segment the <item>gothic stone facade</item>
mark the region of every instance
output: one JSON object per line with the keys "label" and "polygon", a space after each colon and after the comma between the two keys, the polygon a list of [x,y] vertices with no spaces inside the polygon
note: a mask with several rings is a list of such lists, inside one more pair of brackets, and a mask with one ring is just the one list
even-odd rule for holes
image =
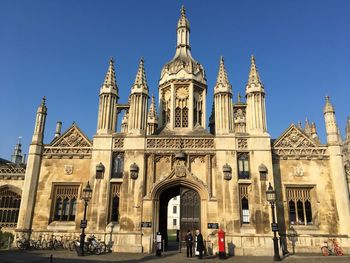
{"label": "gothic stone facade", "polygon": [[[271,140],[266,124],[265,91],[252,56],[244,103],[240,98],[233,104],[232,91],[222,57],[214,92],[213,110],[207,125],[206,104],[207,83],[204,68],[191,56],[189,40],[189,23],[183,8],[177,26],[177,46],[174,58],[163,67],[160,78],[158,112],[153,96],[150,105],[143,58],[140,63],[127,104],[119,103],[113,60],[111,60],[99,97],[98,125],[96,133],[90,141],[75,123],[61,135],[61,124],[58,123],[55,137],[51,143],[44,145],[43,136],[47,111],[45,99],[38,108],[33,137],[30,147],[22,194],[22,201],[16,231],[37,238],[41,234],[58,233],[66,235],[79,235],[83,211],[82,190],[88,181],[94,190],[87,212],[88,224],[87,231],[112,244],[114,251],[151,253],[155,234],[159,230],[166,236],[166,203],[176,195],[181,195],[180,228],[183,233],[188,227],[201,229],[205,239],[213,244],[213,252],[217,251],[217,226],[225,231],[227,244],[234,244],[237,255],[272,253],[271,208],[266,199],[266,192],[269,182],[275,187],[277,195],[277,216],[280,235],[288,234],[291,226],[298,232],[297,251],[312,250],[318,252],[323,241],[329,237],[335,237],[346,250],[350,249],[350,224],[349,191],[342,153],[342,144],[336,122],[334,109],[327,97],[324,112],[327,135],[327,144],[321,144],[318,139],[315,125],[291,125],[277,140]],[[117,115],[124,112],[120,132],[116,132]]]}

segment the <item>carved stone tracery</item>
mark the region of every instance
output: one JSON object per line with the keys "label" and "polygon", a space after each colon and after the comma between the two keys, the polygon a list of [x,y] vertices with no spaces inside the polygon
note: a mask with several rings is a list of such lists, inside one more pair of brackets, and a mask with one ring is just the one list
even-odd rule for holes
{"label": "carved stone tracery", "polygon": [[214,147],[214,140],[205,138],[206,139],[198,138],[183,139],[171,138],[172,139],[166,138],[148,138],[147,141],[147,148],[150,149],[154,148],[173,149],[177,149],[181,148],[186,149],[213,149]]}
{"label": "carved stone tracery", "polygon": [[115,138],[114,141],[114,148],[123,148],[124,146],[124,138]]}
{"label": "carved stone tracery", "polygon": [[90,158],[92,151],[92,144],[84,134],[80,130],[74,123],[68,131],[64,133],[61,137],[59,137],[55,140],[49,145],[45,145],[44,150],[44,158],[50,158],[54,156],[61,158],[65,157],[66,158],[70,158],[77,157],[82,158],[86,157]]}
{"label": "carved stone tracery", "polygon": [[248,141],[247,139],[239,138],[237,140],[237,145],[238,149],[247,149],[248,147]]}
{"label": "carved stone tracery", "polygon": [[314,141],[309,138],[293,124],[287,130],[273,145],[273,153],[275,157],[285,158],[283,159],[290,158],[299,159],[302,157],[310,158],[314,157],[319,159],[328,158],[327,151],[327,147],[320,145]]}

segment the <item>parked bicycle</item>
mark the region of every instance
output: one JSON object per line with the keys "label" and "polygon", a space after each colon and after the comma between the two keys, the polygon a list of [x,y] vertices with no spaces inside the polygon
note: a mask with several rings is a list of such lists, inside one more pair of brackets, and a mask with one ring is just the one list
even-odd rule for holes
{"label": "parked bicycle", "polygon": [[105,251],[106,247],[102,245],[101,244],[95,237],[94,235],[90,235],[87,239],[88,247],[88,252],[98,255],[102,253],[102,251]]}
{"label": "parked bicycle", "polygon": [[47,247],[50,249],[54,249],[54,250],[58,249],[62,249],[63,248],[63,244],[60,238],[59,240],[55,235],[51,235],[51,240],[47,243]]}
{"label": "parked bicycle", "polygon": [[321,248],[321,249],[323,256],[327,256],[332,255],[340,256],[344,255],[343,250],[335,239],[330,239],[329,242],[327,241],[326,240]]}
{"label": "parked bicycle", "polygon": [[28,239],[26,239],[23,235],[21,238],[17,237],[16,244],[17,248],[22,249],[29,249],[30,247],[30,243]]}

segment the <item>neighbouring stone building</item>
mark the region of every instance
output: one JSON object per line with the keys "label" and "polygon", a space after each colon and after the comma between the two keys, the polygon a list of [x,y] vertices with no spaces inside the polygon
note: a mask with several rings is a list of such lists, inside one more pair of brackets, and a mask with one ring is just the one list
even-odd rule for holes
{"label": "neighbouring stone building", "polygon": [[22,147],[20,139],[15,147],[13,154],[11,157],[11,161],[4,159],[0,158],[0,225],[1,229],[9,231],[13,231],[17,226],[17,222],[20,206],[25,173],[26,172],[25,157],[22,153]]}
{"label": "neighbouring stone building", "polygon": [[[213,88],[214,98],[213,109],[208,124],[206,114],[207,82],[203,66],[191,56],[189,39],[190,27],[183,7],[177,26],[177,45],[175,55],[161,70],[158,91],[158,111],[154,96],[151,100],[142,58],[127,103],[120,103],[113,59],[110,61],[108,70],[100,91],[96,134],[89,140],[75,123],[61,135],[61,122],[57,124],[56,134],[51,142],[45,144],[43,138],[47,113],[45,98],[38,108],[32,142],[30,146],[24,180],[9,179],[1,173],[0,189],[7,188],[21,196],[21,204],[16,231],[38,239],[39,234],[52,233],[79,234],[83,211],[82,190],[89,181],[93,191],[87,214],[88,222],[87,233],[93,233],[106,242],[111,242],[114,251],[148,253],[152,251],[155,233],[160,230],[166,239],[168,200],[180,195],[180,233],[182,240],[187,229],[201,229],[204,239],[217,251],[217,226],[226,232],[226,243],[235,245],[235,255],[262,254],[273,254],[271,225],[272,219],[271,208],[266,199],[266,192],[269,182],[275,187],[277,195],[277,216],[280,235],[288,234],[292,225],[299,236],[295,251],[319,251],[324,240],[330,237],[337,238],[344,249],[350,252],[349,160],[350,124],[348,120],[346,141],[342,142],[336,121],[334,108],[327,96],[323,112],[326,126],[327,144],[321,144],[314,123],[306,122],[305,126],[291,124],[275,141],[268,133],[265,105],[265,89],[258,73],[255,58],[251,56],[251,64],[246,87],[245,101],[233,102],[233,91],[226,72],[223,58],[220,59],[217,81]],[[117,120],[120,113],[124,114],[120,126],[122,132],[117,132]],[[13,171],[17,177],[23,178],[23,173]]]}

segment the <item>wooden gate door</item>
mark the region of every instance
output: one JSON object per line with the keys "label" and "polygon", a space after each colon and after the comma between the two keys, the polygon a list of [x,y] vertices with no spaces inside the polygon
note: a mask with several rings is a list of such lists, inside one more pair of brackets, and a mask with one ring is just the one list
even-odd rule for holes
{"label": "wooden gate door", "polygon": [[191,230],[193,237],[196,229],[200,229],[200,199],[199,194],[195,191],[191,189],[185,188],[181,188],[180,191],[180,230],[181,236],[180,234],[181,241],[184,241],[186,236],[187,230]]}

